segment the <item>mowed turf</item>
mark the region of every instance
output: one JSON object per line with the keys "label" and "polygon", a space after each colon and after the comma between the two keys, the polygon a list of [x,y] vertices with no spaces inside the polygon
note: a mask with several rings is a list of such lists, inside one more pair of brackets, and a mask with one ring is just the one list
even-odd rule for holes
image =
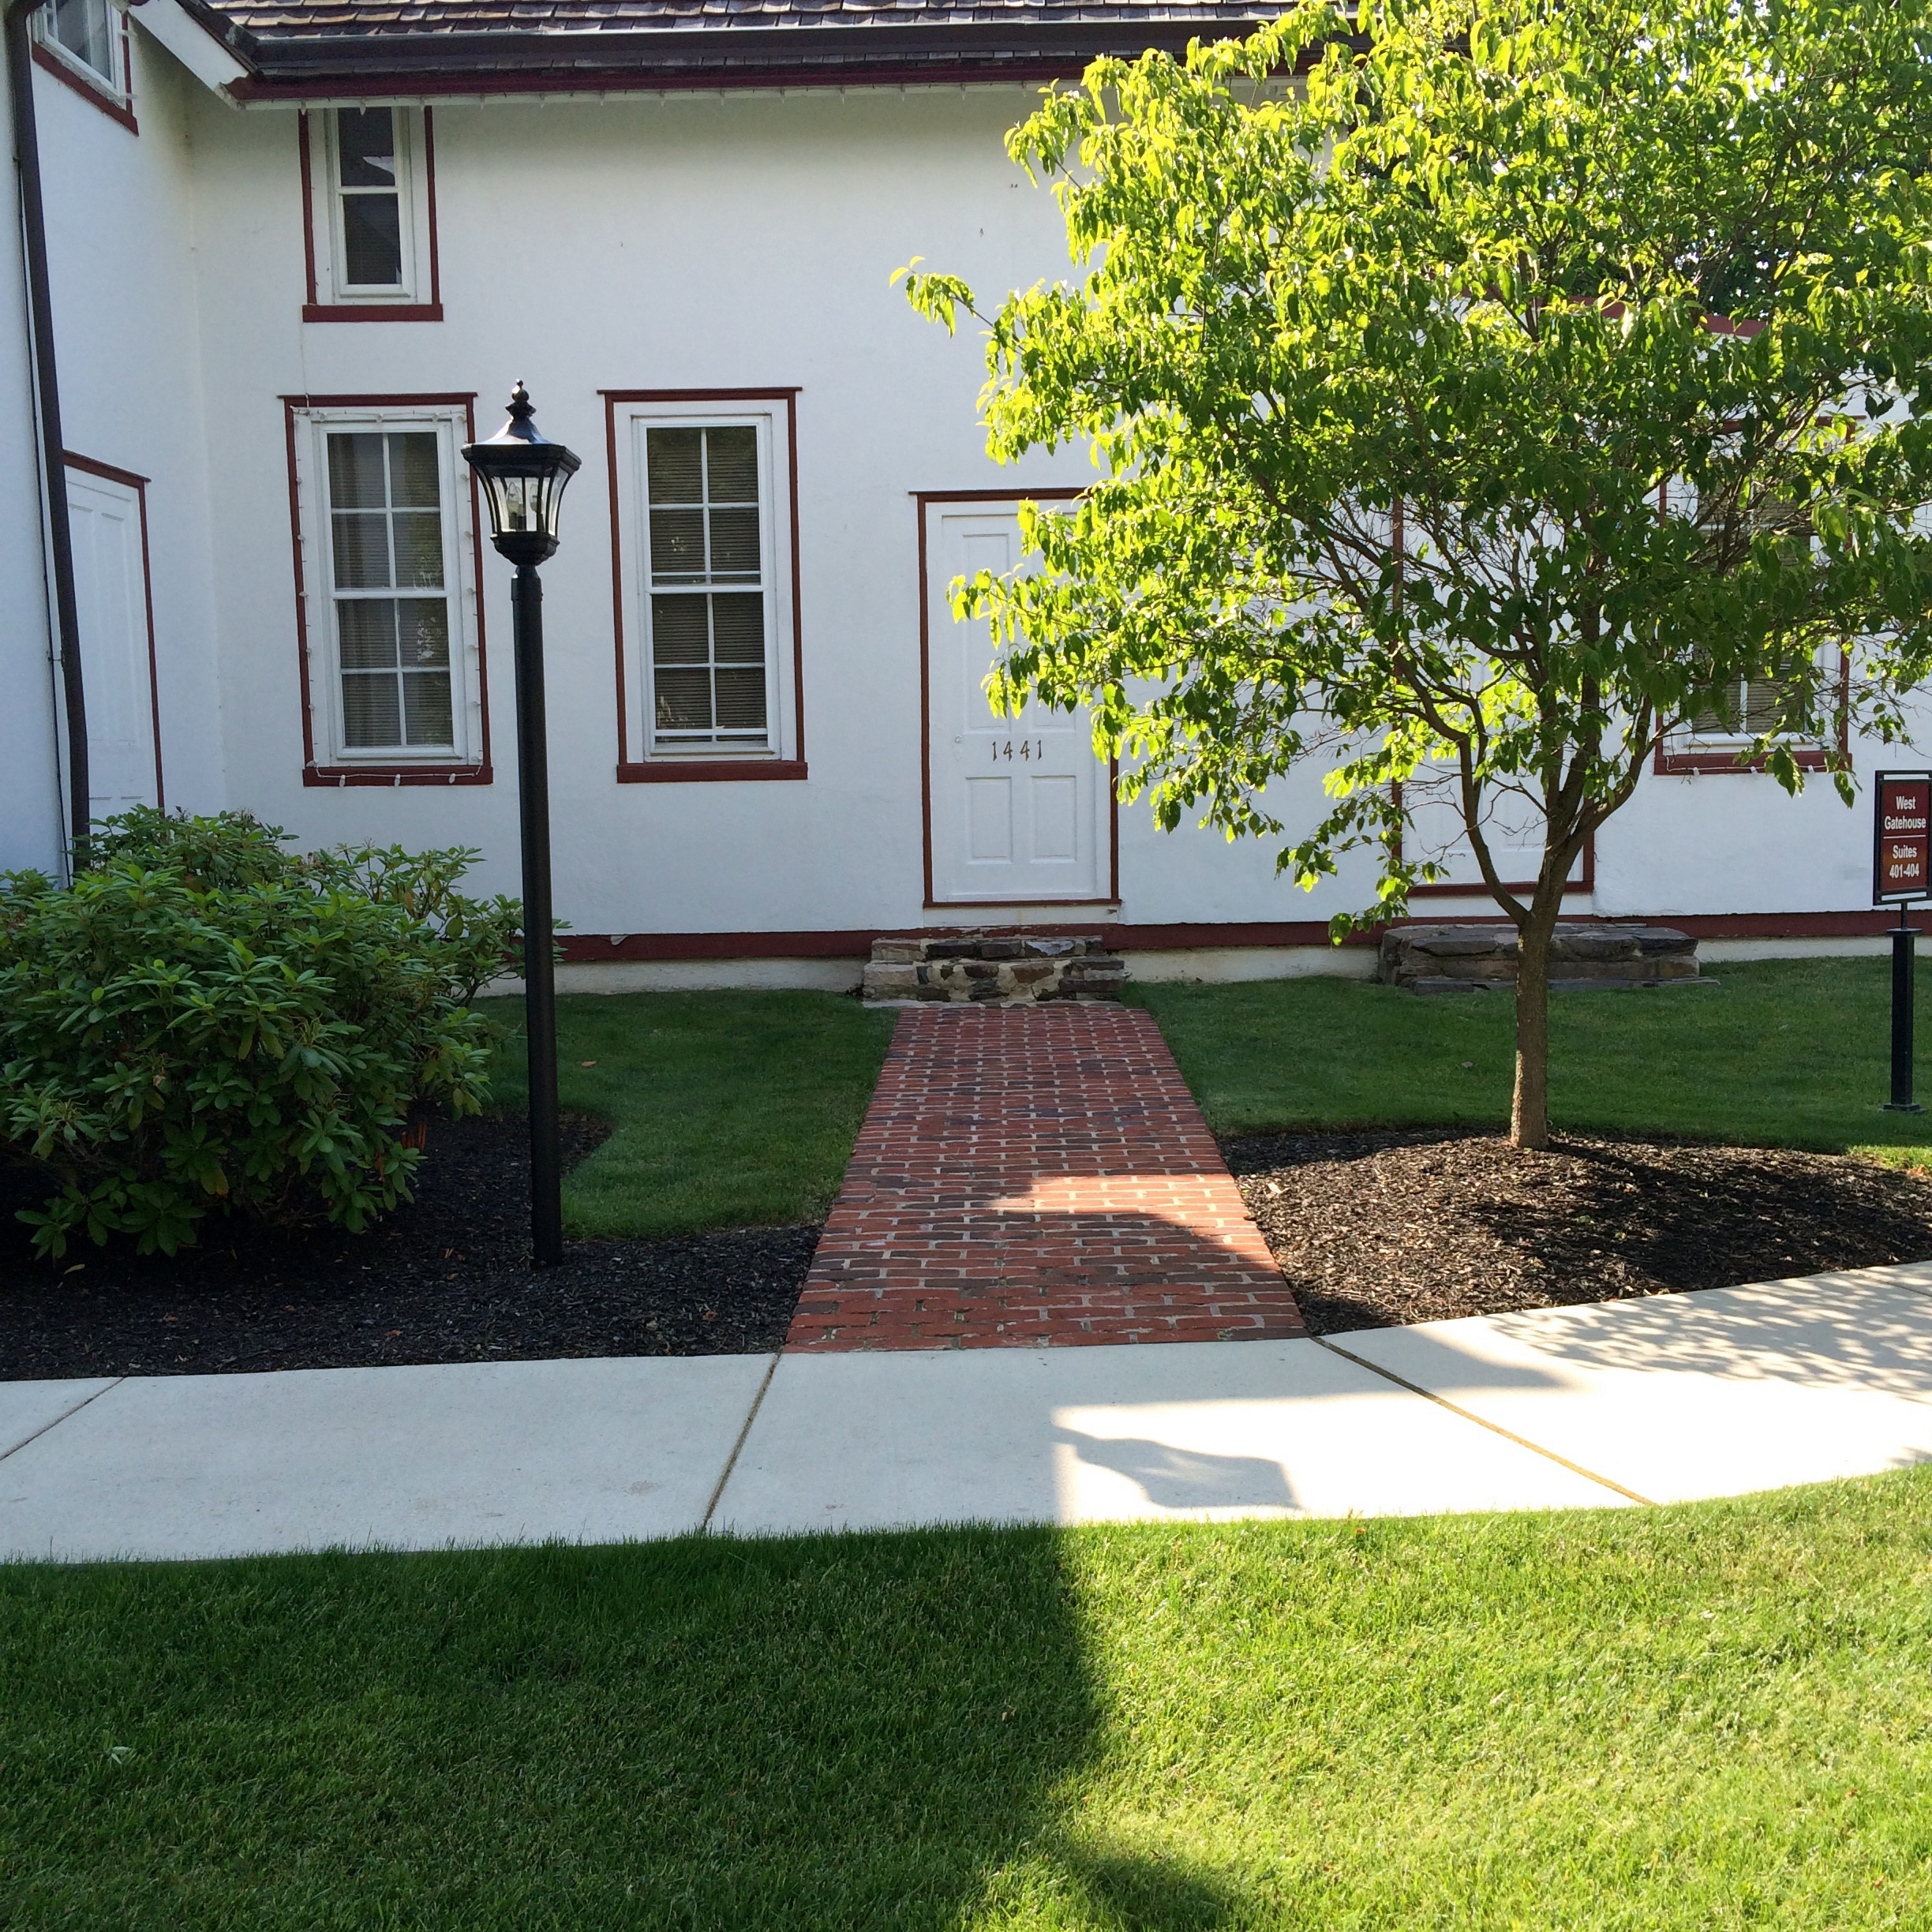
{"label": "mowed turf", "polygon": [[[721,1227],[808,1221],[822,1215],[837,1190],[889,1039],[894,1013],[863,1009],[856,1000],[807,991],[731,991],[569,996],[558,1001],[560,1105],[610,1122],[611,1137],[566,1177],[564,1195],[567,1232],[575,1237],[647,1237]],[[498,1104],[520,1111],[527,1082],[521,1001],[494,1000],[482,1004],[505,1029],[492,1082]]]}
{"label": "mowed turf", "polygon": [[1714,1505],[1549,1516],[930,1533],[788,1540],[0,1571],[0,1921],[10,1928],[115,1927],[118,1932],[582,1932],[583,1928],[981,1929],[1667,1928],[1923,1926],[1932,1911],[1932,1470]]}
{"label": "mowed turf", "polygon": [[[1890,964],[1882,957],[1712,964],[1708,987],[1552,994],[1550,1085],[1552,1122],[1562,1127],[1835,1151],[1874,1145],[1908,1150],[1932,1147],[1926,1118],[1889,1113]],[[1507,1125],[1514,1073],[1514,997],[1499,992],[1425,997],[1372,983],[1324,977],[1230,985],[1148,984],[1131,994],[1152,1013],[1215,1132],[1234,1135],[1301,1127],[1421,1124]],[[1921,973],[1916,1028],[1926,1049],[1924,1084],[1932,1099],[1932,1003]]]}

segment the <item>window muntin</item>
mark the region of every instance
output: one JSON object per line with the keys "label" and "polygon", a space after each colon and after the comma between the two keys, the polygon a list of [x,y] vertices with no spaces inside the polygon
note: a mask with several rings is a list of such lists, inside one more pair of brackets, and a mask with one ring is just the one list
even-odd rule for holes
{"label": "window muntin", "polygon": [[35,17],[36,37],[48,48],[119,101],[128,98],[125,20],[110,0],[48,0]]}
{"label": "window muntin", "polygon": [[480,642],[475,598],[470,497],[455,451],[468,432],[466,409],[442,399],[414,405],[406,400],[296,409],[299,526],[313,762],[383,769],[474,765],[484,754]]}
{"label": "window muntin", "polygon": [[646,639],[651,743],[660,752],[766,752],[773,748],[774,620],[768,427],[739,422],[646,422],[642,429]]}
{"label": "window muntin", "polygon": [[449,597],[445,573],[440,439],[433,430],[336,429],[326,432],[331,577],[345,751],[455,751]]}

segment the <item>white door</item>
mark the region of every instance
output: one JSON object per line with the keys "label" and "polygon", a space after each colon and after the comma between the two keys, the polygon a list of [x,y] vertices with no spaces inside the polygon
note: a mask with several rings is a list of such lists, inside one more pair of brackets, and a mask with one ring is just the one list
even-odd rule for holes
{"label": "white door", "polygon": [[933,903],[998,905],[1106,900],[1110,883],[1109,773],[1093,751],[1088,713],[1065,714],[1031,706],[1018,717],[994,717],[984,686],[996,656],[990,628],[983,620],[955,620],[947,594],[953,579],[985,570],[1002,575],[1019,563],[1021,550],[1017,517],[1013,511],[927,506],[930,798]]}
{"label": "white door", "polygon": [[140,804],[159,804],[159,770],[140,492],[135,485],[69,469],[68,486],[88,741],[91,818],[103,818]]}

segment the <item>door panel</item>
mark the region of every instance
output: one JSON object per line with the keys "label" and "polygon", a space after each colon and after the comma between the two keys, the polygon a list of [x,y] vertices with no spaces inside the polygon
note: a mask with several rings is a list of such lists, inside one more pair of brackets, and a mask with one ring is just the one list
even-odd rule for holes
{"label": "door panel", "polygon": [[927,627],[930,714],[927,721],[933,902],[1006,904],[1105,900],[1110,884],[1110,788],[1106,766],[1092,754],[1089,718],[1028,706],[1017,717],[994,717],[983,685],[995,660],[990,629],[981,620],[955,621],[947,591],[953,578],[985,570],[1003,575],[1021,556],[1017,517],[1011,510],[927,506]]}
{"label": "door panel", "polygon": [[145,562],[140,491],[133,485],[70,469],[68,490],[88,750],[90,818],[103,818],[138,805],[160,803],[159,758],[150,650]]}

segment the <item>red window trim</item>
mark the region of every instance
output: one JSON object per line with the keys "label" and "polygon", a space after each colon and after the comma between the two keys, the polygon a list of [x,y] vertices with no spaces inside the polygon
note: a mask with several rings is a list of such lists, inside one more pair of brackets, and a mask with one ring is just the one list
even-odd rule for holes
{"label": "red window trim", "polygon": [[1084,488],[1059,487],[1034,489],[1010,488],[912,492],[917,519],[917,558],[919,605],[921,801],[924,908],[929,911],[1020,905],[1110,906],[1121,903],[1118,760],[1110,760],[1108,796],[1110,852],[1108,890],[1105,897],[1088,899],[937,900],[934,896],[934,846],[932,826],[930,599],[927,510],[933,504],[1008,504],[1072,500],[1085,494]]}
{"label": "red window trim", "polygon": [[[1765,758],[1747,758],[1728,753],[1720,744],[1675,752],[1666,752],[1661,745],[1653,754],[1653,769],[1655,774],[1690,776],[1762,773],[1769,769]],[[1794,762],[1799,769],[1810,773],[1827,769],[1827,756],[1822,749],[1809,746],[1792,747]]]}
{"label": "red window trim", "polygon": [[[619,784],[796,781],[807,780],[798,479],[797,385],[754,388],[676,390],[605,390],[608,476],[611,525],[618,758],[615,777]],[[625,576],[619,498],[616,412],[621,404],[713,402],[782,403],[786,421],[786,459],[788,462],[793,691],[794,755],[788,758],[746,759],[681,754],[675,757],[632,758],[629,743],[623,600]]]}
{"label": "red window trim", "polygon": [[149,479],[142,475],[63,449],[62,459],[66,468],[113,481],[134,490],[137,500],[149,679],[149,691],[157,807],[166,809],[159,697],[158,653],[152,577],[146,490]]}
{"label": "red window trim", "polygon": [[119,25],[119,55],[128,88],[128,99],[123,102],[103,89],[76,65],[62,58],[36,39],[29,41],[32,58],[36,64],[131,133],[138,135],[138,124],[132,107],[131,63],[125,17],[116,13]]}
{"label": "red window trim", "polygon": [[432,110],[426,105],[421,108],[431,299],[427,303],[399,304],[376,301],[355,304],[324,304],[320,301],[317,247],[314,215],[310,117],[306,109],[297,114],[305,270],[305,298],[301,316],[304,324],[386,322],[401,323],[442,322],[444,312],[440,298],[440,264]]}
{"label": "red window trim", "polygon": [[474,473],[470,478],[480,721],[480,758],[474,762],[452,761],[340,766],[316,762],[309,658],[307,593],[303,566],[299,483],[297,462],[297,421],[301,411],[318,409],[393,408],[463,408],[468,440],[475,440],[475,392],[399,395],[306,395],[283,396],[299,685],[302,722],[303,785],[321,788],[485,785],[493,783],[482,583],[481,510]]}

